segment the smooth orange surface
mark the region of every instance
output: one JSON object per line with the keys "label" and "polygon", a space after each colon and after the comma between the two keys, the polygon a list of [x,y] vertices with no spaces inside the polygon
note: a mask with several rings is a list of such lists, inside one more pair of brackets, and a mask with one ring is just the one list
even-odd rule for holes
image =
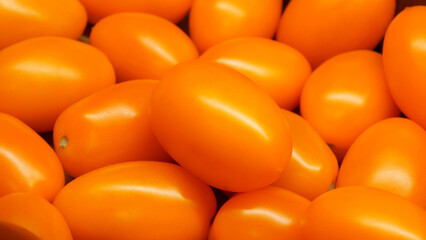
{"label": "smooth orange surface", "polygon": [[58,115],[68,106],[88,95],[100,89],[115,83],[113,67],[104,54],[90,45],[73,40],[57,37],[41,37],[22,41],[0,51],[0,112],[8,113],[22,120],[36,131],[41,132],[51,131]]}
{"label": "smooth orange surface", "polygon": [[158,81],[154,80],[134,80],[115,85],[101,90],[70,106],[59,116],[54,128],[54,140],[55,150],[67,173],[75,177],[92,170],[115,163],[139,160],[173,161],[164,151],[157,141],[152,131],[149,116],[149,102],[151,94]]}
{"label": "smooth orange surface", "polygon": [[387,27],[394,15],[395,9],[395,0],[292,0],[286,8],[282,16],[278,29],[277,36],[277,40],[287,44],[295,48],[305,55],[310,62],[314,69],[327,59],[344,52],[361,49],[374,49],[384,36]]}
{"label": "smooth orange surface", "polygon": [[300,220],[304,212],[309,205],[310,201],[292,192],[276,187],[268,187],[257,191],[238,194],[234,196],[223,205],[217,214],[211,228],[209,235],[209,240],[253,240],[258,239],[279,240],[283,239],[290,240],[299,240],[301,235],[300,228]]}
{"label": "smooth orange surface", "polygon": [[91,44],[104,52],[109,58],[113,64],[116,71],[118,81],[123,81],[141,78],[160,79],[171,67],[180,62],[197,58],[198,52],[195,46],[187,35],[175,25],[173,23],[154,15],[139,13],[119,13],[107,17],[98,22],[93,28],[90,37]]}
{"label": "smooth orange surface", "polygon": [[151,122],[155,134],[160,143],[175,161],[208,184],[222,190],[237,192],[249,191],[264,187],[277,180],[290,159],[292,146],[290,132],[287,122],[273,99],[247,78],[233,69],[218,64],[201,61],[193,61],[179,64],[166,74],[152,94],[151,101]]}
{"label": "smooth orange surface", "polygon": [[56,198],[54,204],[64,216],[69,224],[74,240],[88,239],[95,240],[120,239],[125,240],[138,238],[143,239],[161,240],[168,239],[184,240],[193,239],[206,239],[210,225],[210,221],[216,211],[216,203],[214,194],[210,187],[196,178],[178,165],[168,163],[145,161],[116,164],[93,171],[77,178],[64,187]]}
{"label": "smooth orange surface", "polygon": [[23,192],[31,192],[42,196],[51,202],[59,190],[63,187],[65,179],[62,167],[52,148],[35,132],[21,121],[7,114],[0,113],[0,197],[10,193]]}
{"label": "smooth orange surface", "polygon": [[268,39],[260,38],[240,38],[223,42],[212,47],[203,54],[200,59],[222,64],[238,71],[250,79],[272,96],[272,97],[281,108],[292,110],[298,106],[302,89],[304,84],[311,72],[311,68],[309,63],[303,55],[296,50],[282,43]]}
{"label": "smooth orange surface", "polygon": [[345,187],[333,190],[322,195],[312,202],[306,211],[304,219],[302,221],[302,240],[358,240],[362,239],[387,240],[419,240],[426,239],[426,211],[420,207],[398,196],[379,189],[368,187]]}
{"label": "smooth orange surface", "polygon": [[0,49],[20,41],[34,37],[45,36],[59,36],[77,39],[82,33],[86,25],[87,17],[86,12],[82,4],[77,0],[63,0],[59,1],[53,0],[2,0],[0,3],[0,27],[1,31],[0,38]]}
{"label": "smooth orange surface", "polygon": [[200,51],[203,52],[212,46],[226,40],[239,37],[257,37],[272,38],[277,28],[282,10],[282,0],[270,0],[266,1],[262,0],[194,0],[190,11],[189,24],[190,35]]}
{"label": "smooth orange surface", "polygon": [[370,126],[377,122],[386,118],[399,116],[399,111],[392,99],[386,85],[385,76],[382,63],[382,56],[378,53],[366,50],[360,50],[341,54],[327,61],[315,70],[308,79],[302,92],[301,101],[301,114],[313,127],[322,137],[326,142],[330,144],[339,161],[341,161],[345,153],[357,136]]}
{"label": "smooth orange surface", "polygon": [[405,115],[419,124],[426,129],[426,34],[426,5],[407,8],[394,19],[389,27],[385,37],[383,49],[383,58],[387,82],[391,93],[396,103]]}
{"label": "smooth orange surface", "polygon": [[310,126],[308,122],[298,115],[292,112],[283,109],[282,111],[290,127],[293,145],[293,150],[291,159],[287,167],[279,179],[273,185],[287,189],[311,200],[313,200],[323,193],[329,190],[331,185],[334,185],[338,171],[338,163],[336,157],[328,146],[316,131]]}
{"label": "smooth orange surface", "polygon": [[[24,229],[20,232],[28,231],[27,237],[32,237],[28,239],[35,239],[31,235],[37,236],[39,238],[45,240],[73,240],[71,233],[63,217],[55,207],[38,195],[27,193],[17,193],[1,197],[0,200],[0,222],[1,222]],[[10,240],[7,236],[1,236],[1,231],[0,233],[1,239]]]}
{"label": "smooth orange surface", "polygon": [[426,131],[409,119],[401,118],[392,118],[378,122],[360,135],[353,144],[345,157],[341,167],[337,183],[337,187],[341,187],[355,185],[365,185],[383,189],[405,197],[410,200],[426,209],[426,178],[424,172],[426,168]]}

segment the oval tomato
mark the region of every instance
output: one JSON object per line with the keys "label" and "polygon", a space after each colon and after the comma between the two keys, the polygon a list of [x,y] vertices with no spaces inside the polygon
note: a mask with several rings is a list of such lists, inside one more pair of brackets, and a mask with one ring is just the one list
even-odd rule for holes
{"label": "oval tomato", "polygon": [[386,118],[399,116],[399,111],[392,99],[386,84],[381,55],[375,52],[366,50],[360,50],[342,54],[334,57],[326,62],[316,69],[308,79],[302,92],[301,101],[301,114],[313,127],[322,137],[326,142],[330,144],[340,162],[345,153],[355,139],[367,128],[377,122]]}
{"label": "oval tomato", "polygon": [[240,37],[258,37],[271,38],[274,36],[280,17],[282,9],[283,0],[270,0],[266,1],[260,0],[194,0],[190,11],[189,22],[189,27],[190,35],[200,51],[203,52],[213,45],[229,39]]}
{"label": "oval tomato", "polygon": [[420,207],[398,196],[379,189],[368,187],[346,187],[333,190],[322,195],[313,201],[307,209],[302,224],[302,240],[339,240],[343,239],[348,240],[370,239],[379,240],[417,240],[426,239],[426,212]]}
{"label": "oval tomato", "polygon": [[308,62],[304,56],[296,50],[284,44],[269,39],[257,38],[241,38],[231,40],[215,45],[203,54],[200,59],[222,64],[232,68],[243,74],[269,93],[281,108],[292,110],[299,106],[300,95],[304,84],[311,72],[311,68]]}
{"label": "oval tomato", "polygon": [[138,238],[149,239],[174,239],[178,240],[197,239],[206,239],[210,225],[210,221],[216,211],[216,202],[213,192],[209,186],[199,180],[182,168],[174,164],[147,161],[116,164],[92,171],[75,179],[63,188],[55,199],[54,204],[64,216],[68,223],[75,240],[84,239],[120,239],[125,240]]}
{"label": "oval tomato", "polygon": [[394,15],[395,9],[395,0],[336,0],[332,1],[328,0],[292,0],[286,8],[282,16],[278,29],[277,36],[277,40],[287,44],[299,50],[310,62],[313,68],[315,68],[328,59],[336,55],[353,50],[364,49],[374,49],[384,36],[387,27]]}
{"label": "oval tomato", "polygon": [[30,192],[35,193],[51,201],[57,193],[64,185],[65,178],[61,164],[53,150],[39,135],[26,125],[19,120],[7,114],[0,113],[0,196],[12,193],[21,192]]}
{"label": "oval tomato", "polygon": [[[71,233],[63,217],[55,207],[38,195],[27,193],[17,193],[0,197],[0,221],[11,226],[9,233],[15,229],[21,228],[21,231],[13,231],[23,233],[28,232],[29,236],[33,235],[44,240],[73,240]],[[4,239],[11,239],[9,238],[1,238]]]}
{"label": "oval tomato", "polygon": [[173,161],[165,152],[155,138],[152,131],[149,116],[149,101],[152,91],[159,81],[153,80],[135,80],[118,84],[101,90],[74,104],[61,113],[55,124],[54,131],[54,142],[55,150],[67,173],[75,177],[98,168],[116,163],[129,161],[144,160]]}
{"label": "oval tomato", "polygon": [[100,89],[115,83],[115,78],[113,68],[106,56],[94,47],[77,41],[58,37],[40,37],[20,42],[0,51],[0,111],[10,114],[20,119],[38,132],[51,131],[58,116],[67,106]]}
{"label": "oval tomato", "polygon": [[109,57],[115,68],[118,81],[124,81],[133,79],[144,78],[159,79],[174,65],[180,62],[197,58],[198,52],[195,46],[186,34],[175,25],[169,21],[153,15],[140,13],[119,13],[107,17],[98,22],[93,28],[90,37],[91,44],[104,52]]}

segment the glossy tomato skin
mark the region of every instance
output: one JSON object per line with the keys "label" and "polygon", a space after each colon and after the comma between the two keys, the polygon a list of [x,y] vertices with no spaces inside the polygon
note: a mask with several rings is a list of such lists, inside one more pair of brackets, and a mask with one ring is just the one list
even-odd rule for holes
{"label": "glossy tomato skin", "polygon": [[50,146],[35,132],[29,127],[19,120],[7,114],[0,113],[0,197],[10,193],[23,192],[29,192],[37,194],[45,198],[49,201],[52,201],[56,194],[64,185],[64,172],[59,160]]}
{"label": "glossy tomato skin", "polygon": [[311,127],[309,123],[300,116],[292,112],[283,109],[282,111],[289,125],[292,138],[293,147],[292,156],[287,167],[278,180],[273,185],[287,189],[300,195],[310,200],[313,200],[320,195],[328,191],[331,185],[334,186],[338,171],[338,162],[334,154],[317,132]]}
{"label": "glossy tomato skin", "polygon": [[67,173],[75,177],[98,168],[116,163],[129,161],[144,160],[173,161],[161,147],[155,137],[152,131],[149,116],[149,101],[152,91],[159,81],[155,80],[133,80],[108,87],[93,94],[74,104],[61,113],[55,124],[54,131],[54,140],[55,150]]}
{"label": "glossy tomato skin", "polygon": [[333,1],[325,0],[292,0],[285,9],[280,22],[276,36],[277,40],[287,44],[295,48],[305,55],[310,62],[314,69],[327,59],[345,52],[362,49],[374,49],[384,36],[387,27],[394,15],[395,9],[395,0],[337,0]]}
{"label": "glossy tomato skin", "polygon": [[399,111],[392,99],[386,84],[382,61],[382,56],[378,53],[367,50],[358,50],[338,55],[327,61],[315,70],[308,79],[302,92],[301,101],[301,114],[333,149],[339,161],[341,161],[345,153],[355,139],[367,128],[377,122],[386,118],[399,116]]}
{"label": "glossy tomato skin", "polygon": [[426,56],[426,50],[425,46],[426,36],[426,6],[418,6],[407,8],[396,16],[390,25],[386,34],[383,47],[383,58],[387,82],[391,93],[397,105],[406,116],[419,124],[424,128],[426,128]]}
{"label": "glossy tomato skin", "polygon": [[104,52],[109,58],[113,64],[117,74],[117,81],[123,81],[141,78],[160,79],[171,67],[180,62],[197,58],[198,52],[195,46],[187,35],[175,25],[173,23],[154,15],[141,13],[117,13],[103,19],[94,26],[90,35],[90,40],[91,44]]}
{"label": "glossy tomato skin", "polygon": [[49,0],[5,0],[0,2],[0,27],[1,31],[0,42],[0,49],[20,41],[31,38],[43,36],[58,36],[77,39],[82,33],[86,25],[87,17],[86,12],[82,4],[77,0],[65,0],[61,1]]}
{"label": "glossy tomato skin", "polygon": [[296,240],[300,239],[301,234],[300,229],[300,221],[304,212],[309,205],[310,201],[294,193],[278,187],[268,187],[263,189],[251,192],[237,194],[227,201],[218,212],[212,225],[209,235],[209,240],[242,240],[261,239],[276,240],[281,239]]}
{"label": "glossy tomato skin", "polygon": [[322,195],[312,202],[305,212],[305,216],[302,220],[302,240],[339,240],[343,239],[348,240],[370,239],[381,240],[401,240],[426,239],[426,229],[424,225],[426,221],[426,212],[420,207],[398,196],[376,188],[356,186],[358,187],[346,187],[333,190]]}
{"label": "glossy tomato skin", "polygon": [[304,84],[311,72],[311,68],[309,63],[303,55],[296,50],[282,43],[268,39],[260,38],[240,38],[223,42],[214,46],[202,54],[200,59],[213,62],[219,63],[232,68],[238,71],[250,79],[271,95],[271,96],[281,108],[292,110],[299,106],[300,95]]}
{"label": "glossy tomato skin", "polygon": [[40,37],[20,42],[0,51],[0,112],[8,113],[22,120],[36,131],[41,132],[51,131],[56,119],[63,110],[71,104],[100,89],[115,83],[115,78],[112,65],[104,54],[92,46],[73,40],[57,37]]}
{"label": "glossy tomato skin", "polygon": [[234,38],[243,37],[255,37],[272,38],[274,35],[279,22],[283,4],[282,0],[271,0],[267,1],[259,0],[194,0],[193,4],[190,11],[189,22],[189,26],[190,36],[201,52],[203,52],[212,46],[223,41]]}
{"label": "glossy tomato skin", "polygon": [[154,133],[161,144],[175,161],[208,184],[222,190],[237,192],[255,190],[269,185],[278,178],[290,159],[291,153],[291,138],[287,123],[273,99],[248,79],[233,69],[218,64],[201,61],[192,61],[179,64],[166,74],[152,94],[151,101],[151,121]]}
{"label": "glossy tomato skin", "polygon": [[[13,226],[20,227],[26,230],[30,233],[44,240],[55,240],[59,239],[68,240],[73,240],[71,233],[65,220],[58,210],[46,200],[36,194],[28,193],[16,193],[0,197],[0,222],[10,224]],[[10,238],[1,238],[5,240]]]}
{"label": "glossy tomato skin", "polygon": [[391,118],[379,122],[370,127],[358,137],[349,150],[341,166],[337,183],[337,187],[357,185],[364,185],[383,189],[390,192],[400,195],[410,200],[426,209],[426,179],[423,172],[426,168],[426,131],[409,119],[401,118]]}
{"label": "glossy tomato skin", "polygon": [[54,204],[64,216],[68,223],[75,240],[86,239],[154,239],[207,239],[210,222],[216,211],[216,203],[214,195],[210,187],[196,178],[178,165],[167,163],[148,161],[139,161],[116,164],[92,171],[75,179],[63,188],[56,198]]}

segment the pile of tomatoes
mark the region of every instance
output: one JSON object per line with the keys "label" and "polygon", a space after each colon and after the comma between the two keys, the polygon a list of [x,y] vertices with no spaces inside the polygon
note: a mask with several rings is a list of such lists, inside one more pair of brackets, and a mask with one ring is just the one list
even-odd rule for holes
{"label": "pile of tomatoes", "polygon": [[274,239],[301,240],[426,240],[426,5],[426,1],[388,0],[112,0],[0,0],[0,239],[91,240],[101,239],[200,240]]}

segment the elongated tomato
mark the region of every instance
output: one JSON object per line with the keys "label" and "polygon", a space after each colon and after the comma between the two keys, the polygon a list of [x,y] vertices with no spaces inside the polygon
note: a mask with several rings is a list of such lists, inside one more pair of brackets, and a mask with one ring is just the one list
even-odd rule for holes
{"label": "elongated tomato", "polygon": [[42,196],[51,202],[54,197],[64,184],[64,173],[61,164],[53,150],[40,136],[29,127],[17,119],[4,113],[0,113],[0,196],[12,193],[21,192],[31,192]]}
{"label": "elongated tomato", "polygon": [[185,168],[208,184],[223,190],[238,192],[258,189],[266,186],[278,179],[289,160],[291,155],[291,138],[287,122],[273,99],[248,79],[233,69],[218,64],[201,61],[191,61],[178,65],[168,72],[154,91],[151,98],[151,121],[154,132],[160,143],[173,159]]}
{"label": "elongated tomato", "polygon": [[67,173],[75,177],[92,170],[116,163],[129,161],[144,160],[173,161],[165,152],[155,138],[152,131],[149,116],[149,101],[152,91],[157,84],[158,80],[134,80],[115,85],[101,90],[74,104],[62,112],[55,124],[54,131],[54,142],[55,150]]}
{"label": "elongated tomato", "polygon": [[184,240],[193,239],[206,239],[210,225],[210,222],[216,211],[216,203],[214,194],[210,187],[196,178],[181,167],[175,164],[149,161],[141,161],[116,164],[93,171],[77,178],[65,186],[55,199],[54,204],[64,216],[70,227],[74,240],[87,239],[98,240],[111,239],[151,239],[155,240],[170,239]]}

